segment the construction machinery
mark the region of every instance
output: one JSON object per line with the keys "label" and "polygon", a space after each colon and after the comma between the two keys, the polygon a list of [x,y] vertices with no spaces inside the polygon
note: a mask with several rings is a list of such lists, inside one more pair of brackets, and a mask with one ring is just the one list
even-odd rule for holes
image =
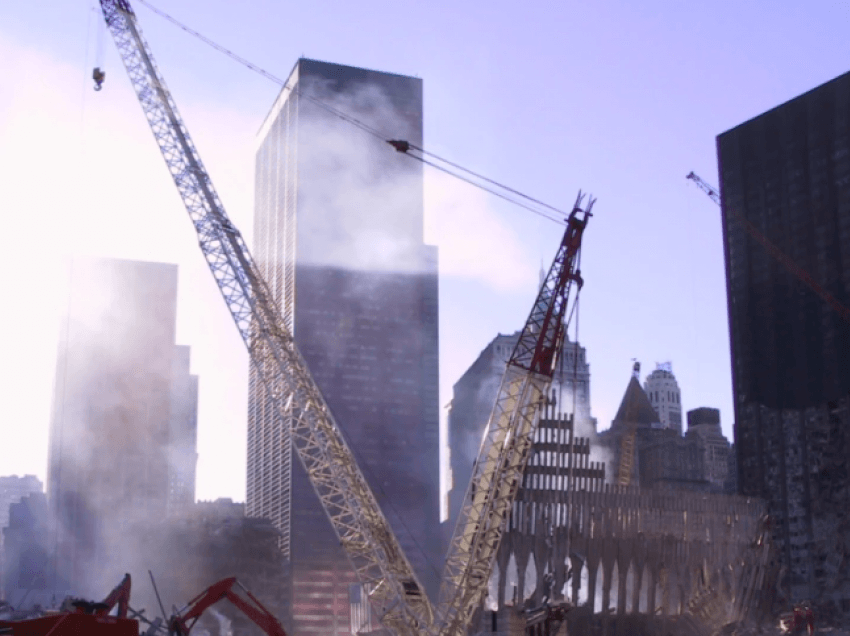
{"label": "construction machinery", "polygon": [[[274,615],[265,608],[255,596],[233,577],[220,581],[210,586],[206,590],[190,601],[184,609],[177,612],[169,619],[168,628],[169,636],[189,636],[190,631],[205,610],[221,600],[227,599],[256,624],[269,636],[286,636],[284,629]],[[244,599],[233,591],[234,586],[239,586],[248,598]]]}
{"label": "construction machinery", "polygon": [[[755,240],[763,246],[766,251],[785,267],[787,271],[806,285],[846,320],[850,322],[850,309],[845,306],[814,280],[812,276],[777,247],[745,217],[732,206],[727,206],[726,210],[740,223],[745,231]],[[685,177],[691,180],[710,197],[714,203],[721,207],[721,200],[719,192],[692,171]]]}
{"label": "construction machinery", "polygon": [[[16,621],[0,621],[0,634],[7,636],[69,636],[79,634],[95,636],[139,636],[139,625],[137,620],[128,617],[131,577],[127,573],[121,583],[101,602],[92,602],[76,599],[63,604],[63,611],[45,613],[45,615]],[[115,616],[108,615],[117,605],[117,612]]]}
{"label": "construction machinery", "polygon": [[583,196],[579,194],[569,218],[559,249],[508,362],[474,467],[472,477],[449,549],[440,594],[441,634],[461,635],[465,633],[473,614],[482,602],[500,540],[529,457],[541,407],[551,383],[565,335],[568,302],[573,282],[580,290],[583,280],[577,266],[582,238],[594,201],[590,196],[585,209],[581,208]]}
{"label": "construction machinery", "polygon": [[136,16],[127,0],[100,0],[102,11],[144,113],[198,235],[200,247],[249,352],[251,360],[290,436],[281,443],[292,444],[381,624],[400,636],[461,636],[483,598],[498,545],[528,458],[539,415],[538,406],[550,383],[565,332],[568,302],[573,282],[579,289],[582,283],[577,263],[583,234],[594,200],[579,194],[555,258],[509,362],[483,441],[467,496],[450,549],[436,613],[373,494],[281,316],[240,232],[231,224],[138,26]]}
{"label": "construction machinery", "polygon": [[785,613],[780,616],[780,633],[785,634],[805,634],[812,636],[815,632],[815,623],[813,610],[809,601],[803,601],[795,605],[792,612]]}
{"label": "construction machinery", "polygon": [[637,430],[637,425],[630,425],[628,429],[623,434],[621,440],[620,457],[620,461],[618,465],[618,473],[617,482],[619,486],[626,487],[630,485],[634,466],[635,449]]}
{"label": "construction machinery", "polygon": [[[638,424],[628,424],[622,435],[620,442],[620,450],[619,461],[617,467],[617,485],[624,487],[628,487],[631,483],[636,452],[637,434]],[[639,381],[640,377],[640,362],[633,358],[633,377]]]}

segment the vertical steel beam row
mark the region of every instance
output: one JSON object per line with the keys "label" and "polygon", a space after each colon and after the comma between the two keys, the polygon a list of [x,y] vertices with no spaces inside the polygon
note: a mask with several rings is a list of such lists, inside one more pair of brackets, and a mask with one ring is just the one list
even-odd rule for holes
{"label": "vertical steel beam row", "polygon": [[575,282],[580,288],[582,281],[578,267],[581,240],[594,200],[590,197],[585,209],[580,208],[583,197],[580,192],[558,251],[509,360],[481,445],[469,488],[460,512],[447,557],[440,593],[438,612],[441,636],[464,636],[473,615],[481,605],[508,517],[523,477],[537,429],[541,408],[549,389],[563,341],[571,286]]}

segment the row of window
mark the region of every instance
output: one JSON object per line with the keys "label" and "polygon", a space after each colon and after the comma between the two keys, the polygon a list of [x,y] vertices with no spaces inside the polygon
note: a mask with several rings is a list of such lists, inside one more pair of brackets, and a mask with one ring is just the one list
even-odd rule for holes
{"label": "row of window", "polygon": [[[680,396],[677,392],[667,391],[666,396],[667,402],[676,404],[680,404]],[[661,397],[663,397],[664,391],[649,391],[649,396],[652,402],[657,403],[661,401]]]}

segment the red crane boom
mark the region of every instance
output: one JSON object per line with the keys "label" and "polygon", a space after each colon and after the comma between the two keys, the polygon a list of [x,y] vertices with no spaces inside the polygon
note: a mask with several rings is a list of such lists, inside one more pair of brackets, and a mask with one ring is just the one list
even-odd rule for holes
{"label": "red crane boom", "polygon": [[[786,270],[805,284],[831,306],[841,317],[850,322],[850,310],[819,284],[808,273],[777,247],[765,236],[746,218],[730,205],[725,208],[741,224],[747,233],[764,247],[766,251],[784,266]],[[718,191],[691,171],[686,178],[694,181],[717,205],[721,207],[721,200]]]}
{"label": "red crane boom", "polygon": [[[204,611],[219,601],[226,598],[264,631],[268,636],[287,636],[285,631],[274,615],[265,608],[234,576],[215,583],[189,602],[188,609],[185,614],[177,613],[169,619],[169,633],[178,636],[188,636],[192,628]],[[232,589],[234,585],[239,585],[251,602],[247,601],[235,593]]]}

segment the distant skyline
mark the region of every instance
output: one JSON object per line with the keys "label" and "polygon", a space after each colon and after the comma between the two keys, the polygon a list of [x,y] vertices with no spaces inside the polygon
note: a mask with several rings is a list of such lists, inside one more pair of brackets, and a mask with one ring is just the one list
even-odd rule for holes
{"label": "distant skyline", "polygon": [[[161,0],[156,5],[216,41],[279,76],[285,76],[299,56],[418,76],[424,81],[425,148],[558,207],[569,208],[579,188],[599,198],[585,236],[579,336],[590,362],[592,410],[602,428],[609,426],[630,377],[632,357],[643,362],[642,377],[659,362],[670,361],[681,389],[683,412],[702,406],[720,408],[723,432],[731,439],[733,416],[720,210],[684,176],[692,170],[717,186],[715,136],[850,69],[847,5],[718,1],[708,9],[694,3],[543,3],[520,8],[506,2],[403,5],[385,0],[354,4],[331,0],[282,6],[269,0],[246,3]],[[62,256],[71,253],[176,263],[180,266],[177,343],[192,346],[192,373],[199,375],[198,499],[244,498],[248,357],[201,256],[191,227],[96,7],[91,1],[1,4],[0,11],[0,168],[6,241],[0,259],[7,276],[0,342],[0,384],[7,389],[0,406],[3,435],[0,474],[45,474],[49,413],[63,299]],[[426,240],[440,249],[440,406],[451,398],[451,387],[496,333],[513,333],[524,321],[535,295],[541,258],[548,267],[562,228],[451,179],[426,169]],[[136,3],[140,24],[231,218],[250,242],[256,134],[280,87],[229,61]],[[91,71],[97,62],[107,71],[102,92],[92,91]]]}

